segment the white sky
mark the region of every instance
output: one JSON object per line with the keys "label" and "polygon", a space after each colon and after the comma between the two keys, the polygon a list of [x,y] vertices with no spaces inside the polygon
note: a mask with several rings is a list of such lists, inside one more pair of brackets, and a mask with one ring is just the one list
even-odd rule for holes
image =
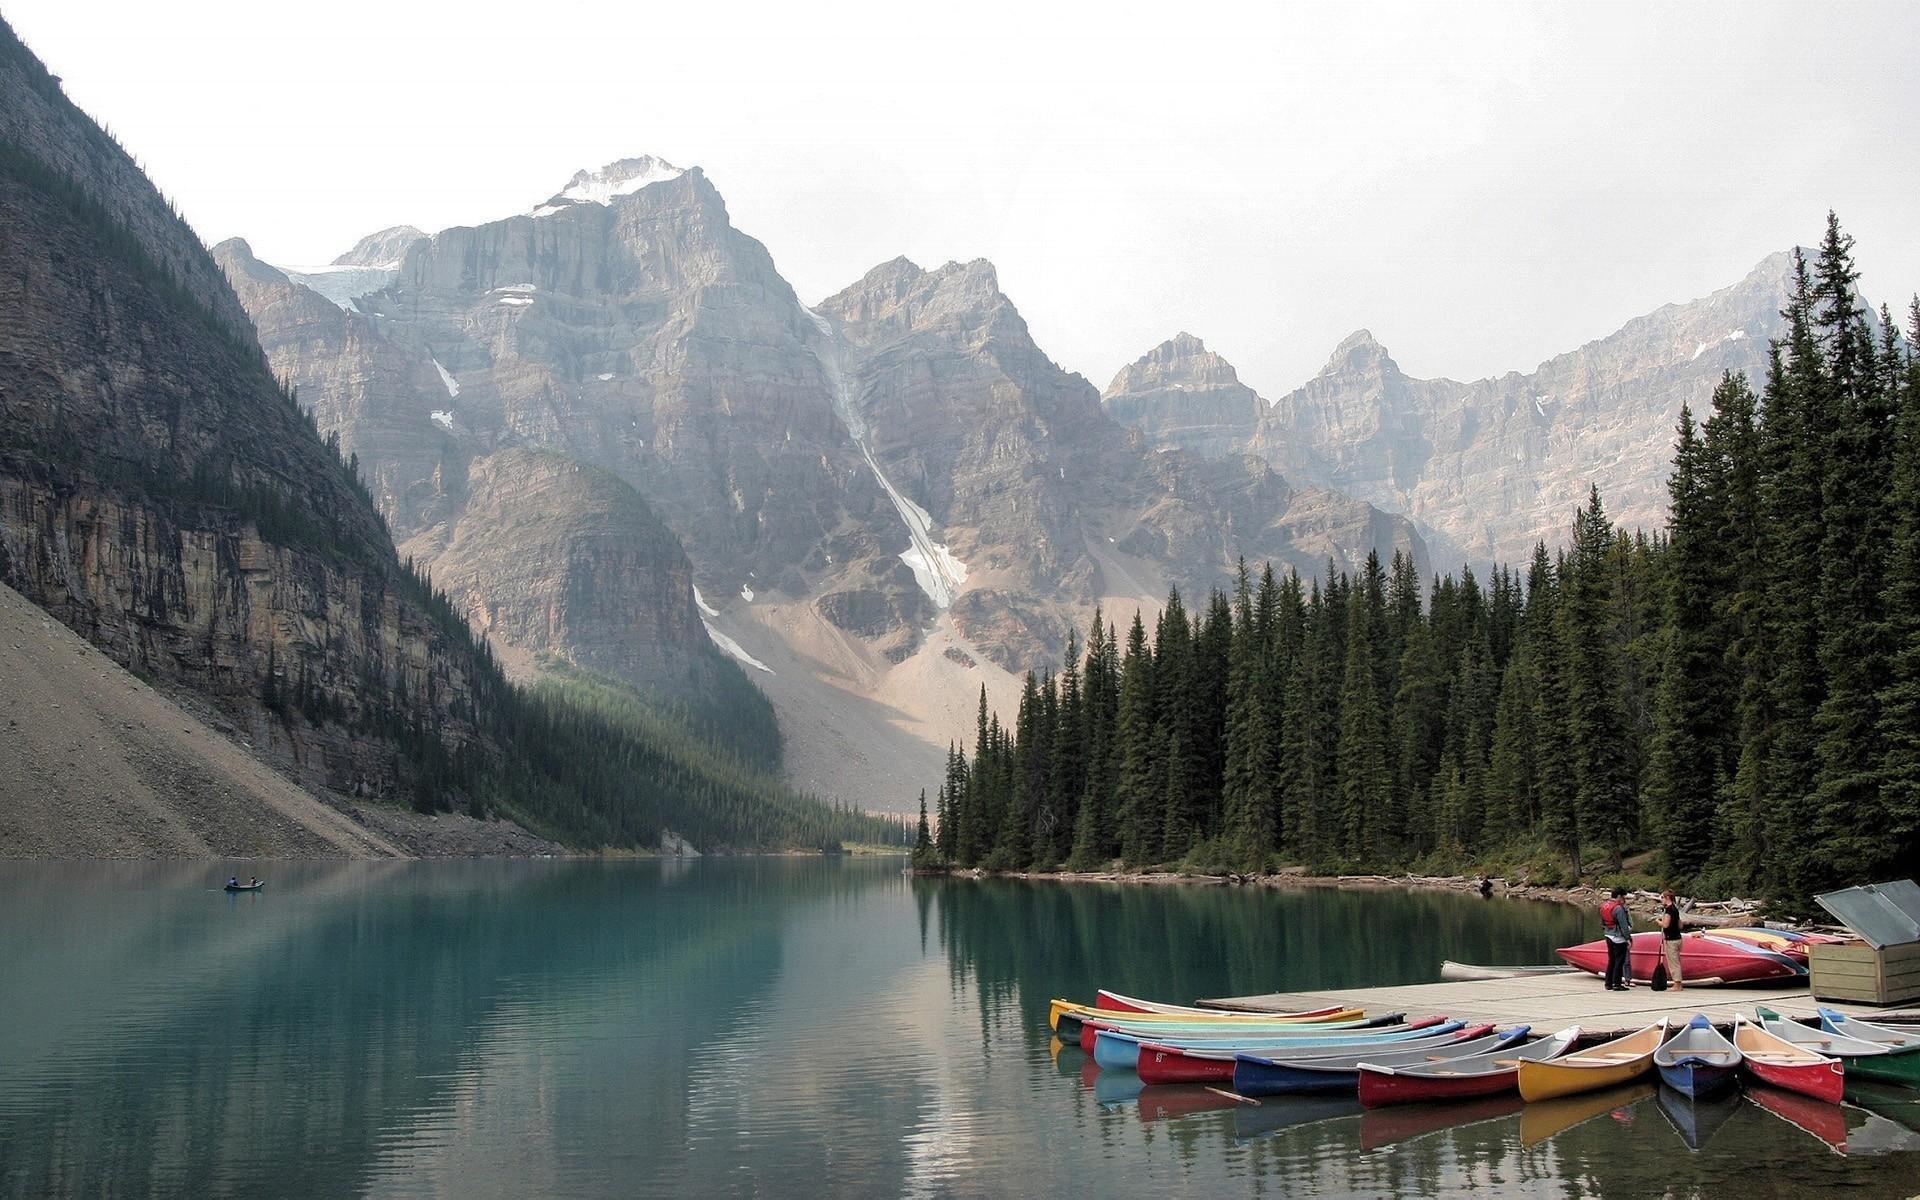
{"label": "white sky", "polygon": [[1348,331],[1368,326],[1413,374],[1470,377],[1529,367],[1655,307],[1732,283],[1770,251],[1817,238],[1830,206],[1858,239],[1868,295],[1900,300],[1920,287],[1919,4],[1216,5],[869,2],[467,3],[4,0],[1,11],[82,106],[117,133],[209,242],[240,234],[269,262],[325,263],[369,230],[406,221],[430,230],[521,212],[558,189],[575,169],[642,152],[707,169],[741,228],[760,238],[809,304],[901,252],[923,265],[986,256],[1050,355],[1104,387],[1117,368],[1183,327],[1202,337],[1269,398],[1311,376]]}

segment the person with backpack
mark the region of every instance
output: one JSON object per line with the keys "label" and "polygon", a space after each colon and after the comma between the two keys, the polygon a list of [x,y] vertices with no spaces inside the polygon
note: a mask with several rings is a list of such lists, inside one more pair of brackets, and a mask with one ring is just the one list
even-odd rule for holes
{"label": "person with backpack", "polygon": [[1605,979],[1606,990],[1628,990],[1631,985],[1630,955],[1633,930],[1631,916],[1625,901],[1626,893],[1624,887],[1614,887],[1609,899],[1602,904],[1600,913],[1608,957]]}

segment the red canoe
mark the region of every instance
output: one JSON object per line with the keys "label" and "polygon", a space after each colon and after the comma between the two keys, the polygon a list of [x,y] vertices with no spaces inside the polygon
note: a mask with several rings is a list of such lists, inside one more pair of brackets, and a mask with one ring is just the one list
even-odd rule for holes
{"label": "red canoe", "polygon": [[1576,1026],[1520,1047],[1472,1057],[1397,1068],[1365,1064],[1359,1066],[1358,1097],[1363,1106],[1370,1108],[1396,1104],[1497,1095],[1515,1089],[1520,1061],[1549,1061],[1565,1054],[1578,1040],[1581,1030]]}
{"label": "red canoe", "polygon": [[1844,1096],[1844,1069],[1842,1063],[1775,1035],[1742,1017],[1736,1017],[1733,1041],[1742,1054],[1742,1064],[1749,1074],[1768,1084],[1837,1105]]}
{"label": "red canoe", "polygon": [[[1788,958],[1756,947],[1690,934],[1682,939],[1681,960],[1684,981],[1718,980],[1723,983],[1741,983],[1794,978],[1804,972]],[[1650,980],[1662,954],[1661,933],[1645,932],[1632,936],[1630,962],[1632,979],[1642,981]],[[1594,974],[1604,974],[1606,967],[1606,942],[1602,939],[1555,951],[1569,964]]]}

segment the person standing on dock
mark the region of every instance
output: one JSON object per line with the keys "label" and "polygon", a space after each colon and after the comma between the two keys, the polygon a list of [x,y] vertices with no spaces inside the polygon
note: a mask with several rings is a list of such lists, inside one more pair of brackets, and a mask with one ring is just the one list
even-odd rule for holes
{"label": "person standing on dock", "polygon": [[1604,984],[1608,990],[1627,990],[1630,986],[1630,955],[1632,931],[1631,916],[1625,901],[1625,888],[1615,886],[1610,897],[1601,907],[1603,937],[1607,944],[1608,960]]}
{"label": "person standing on dock", "polygon": [[1662,913],[1662,950],[1672,990],[1683,990],[1681,959],[1682,935],[1680,910],[1674,893],[1670,890],[1664,890],[1661,895]]}

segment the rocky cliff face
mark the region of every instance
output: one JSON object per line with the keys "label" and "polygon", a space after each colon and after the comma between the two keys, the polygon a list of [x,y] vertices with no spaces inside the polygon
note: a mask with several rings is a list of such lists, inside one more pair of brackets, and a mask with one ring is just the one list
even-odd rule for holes
{"label": "rocky cliff face", "polygon": [[1207,458],[1243,452],[1266,407],[1254,391],[1240,381],[1234,369],[1222,356],[1207,350],[1201,340],[1183,331],[1119,371],[1101,397],[1104,408],[1118,422],[1141,430],[1154,448],[1181,448]]}
{"label": "rocky cliff face", "polygon": [[[1116,554],[1152,562],[1166,581],[1197,592],[1224,580],[1238,555],[1318,571],[1330,557],[1349,567],[1374,550],[1407,549],[1424,563],[1424,551],[1407,523],[1341,497],[1300,492],[1259,461],[1241,458],[1210,464],[1182,451],[1157,452],[1109,418],[1088,381],[1060,369],[1037,346],[989,264],[979,261],[927,271],[897,258],[818,307],[850,354],[842,409],[889,486],[927,513],[946,539],[932,554],[953,560],[954,614],[961,632],[1002,666],[1014,669],[1049,661],[1095,601],[1116,594]],[[1196,362],[1192,374],[1205,377],[1209,366]]]}
{"label": "rocky cliff face", "polygon": [[476,416],[476,397],[487,390],[486,379],[463,386],[429,347],[393,334],[394,320],[339,308],[255,256],[237,238],[213,249],[256,322],[275,372],[295,381],[321,427],[340,436],[343,451],[355,455],[404,552],[425,567],[476,629],[490,636],[511,665],[526,666],[528,655],[551,654],[614,675],[641,689],[675,701],[705,702],[740,693],[720,677],[739,673],[710,641],[695,608],[691,567],[679,543],[635,490],[620,477],[573,459],[545,456]]}
{"label": "rocky cliff face", "polygon": [[1726,371],[1746,372],[1756,383],[1765,375],[1768,339],[1779,333],[1789,256],[1771,256],[1739,283],[1692,302],[1667,306],[1630,322],[1616,333],[1541,364],[1535,371],[1468,383],[1410,378],[1364,330],[1343,341],[1318,377],[1276,401],[1247,445],[1291,477],[1322,483],[1415,518],[1454,552],[1476,562],[1524,559],[1537,540],[1563,541],[1590,482],[1598,485],[1616,522],[1650,529],[1663,523],[1674,428],[1683,402],[1707,414],[1713,389]]}
{"label": "rocky cliff face", "polygon": [[352,311],[355,298],[390,285],[396,277],[405,253],[413,244],[426,238],[425,232],[411,226],[403,225],[381,230],[363,237],[352,248],[324,266],[290,267],[282,269],[288,278],[315,291],[337,307]]}
{"label": "rocky cliff face", "polygon": [[383,731],[406,723],[436,731],[446,745],[485,753],[470,716],[485,700],[463,632],[435,621],[402,574],[377,514],[274,381],[219,270],[130,162],[71,106],[9,30],[0,26],[0,286],[9,318],[0,324],[0,578],[125,665],[160,683],[211,698],[261,747],[334,789],[384,795],[399,786],[395,747]]}

